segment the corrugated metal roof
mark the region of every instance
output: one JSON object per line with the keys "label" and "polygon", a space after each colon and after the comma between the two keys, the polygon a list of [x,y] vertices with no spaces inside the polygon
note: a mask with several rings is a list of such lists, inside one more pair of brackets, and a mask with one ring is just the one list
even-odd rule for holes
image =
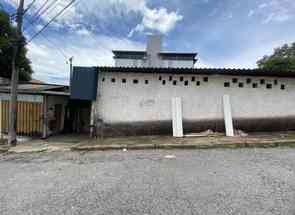
{"label": "corrugated metal roof", "polygon": [[133,67],[97,67],[97,71],[104,72],[114,72],[137,73],[158,73],[173,74],[177,74],[210,75],[220,75],[243,76],[259,76],[282,77],[295,78],[295,71],[280,71],[276,70],[256,69],[242,69],[220,68],[167,68]]}
{"label": "corrugated metal roof", "polygon": [[[28,83],[24,84],[19,84],[18,87],[18,91],[19,93],[34,94],[47,94],[54,95],[52,94],[61,95],[69,95],[68,88],[68,86],[60,85],[41,84],[33,84]],[[0,86],[0,92],[10,92],[11,86],[7,85],[3,86]]]}

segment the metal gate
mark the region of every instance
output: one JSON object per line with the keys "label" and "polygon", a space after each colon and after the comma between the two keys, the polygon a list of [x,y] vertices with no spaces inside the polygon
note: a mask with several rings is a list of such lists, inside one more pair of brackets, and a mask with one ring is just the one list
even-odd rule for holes
{"label": "metal gate", "polygon": [[[30,136],[42,136],[43,126],[43,115],[42,117],[43,109],[43,104],[41,103],[34,102],[18,101],[17,104],[17,125],[16,132],[17,130],[17,135]],[[9,126],[9,105],[10,101],[3,100],[1,101],[0,99],[0,131],[4,134],[8,134]]]}

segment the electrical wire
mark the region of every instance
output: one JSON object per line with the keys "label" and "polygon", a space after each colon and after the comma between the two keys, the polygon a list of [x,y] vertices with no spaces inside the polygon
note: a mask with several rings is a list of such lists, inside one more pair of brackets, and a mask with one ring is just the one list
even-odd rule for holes
{"label": "electrical wire", "polygon": [[47,11],[59,1],[60,0],[55,0],[53,1],[44,9],[39,13],[38,17],[36,17],[37,22],[41,17],[45,15]]}
{"label": "electrical wire", "polygon": [[23,15],[26,14],[26,13],[33,5],[36,1],[37,0],[33,0],[23,12]]}
{"label": "electrical wire", "polygon": [[62,13],[70,7],[76,0],[73,0],[68,4],[60,11],[46,24],[44,25],[42,29],[31,37],[26,44],[28,44],[29,43],[41,33],[57,18],[61,15],[62,15]]}
{"label": "electrical wire", "polygon": [[[54,44],[54,42],[51,42],[53,41],[44,35],[42,34],[39,35],[44,39],[48,41],[47,42],[51,44],[51,46],[57,50],[65,59],[68,59],[67,54],[69,57],[69,54],[65,53],[66,52],[59,47]],[[27,17],[24,16],[24,18],[27,22],[31,23],[31,19],[30,21]]]}
{"label": "electrical wire", "polygon": [[41,10],[44,8],[49,1],[50,0],[45,0],[45,1],[40,7],[32,16],[32,18],[36,18]]}

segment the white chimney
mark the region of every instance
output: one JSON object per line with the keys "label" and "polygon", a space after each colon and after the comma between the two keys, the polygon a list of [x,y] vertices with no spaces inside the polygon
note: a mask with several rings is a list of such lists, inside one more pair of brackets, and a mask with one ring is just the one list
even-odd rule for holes
{"label": "white chimney", "polygon": [[162,36],[160,35],[149,35],[148,38],[147,46],[146,50],[148,59],[148,67],[161,67],[161,60],[158,54],[161,52],[162,44]]}

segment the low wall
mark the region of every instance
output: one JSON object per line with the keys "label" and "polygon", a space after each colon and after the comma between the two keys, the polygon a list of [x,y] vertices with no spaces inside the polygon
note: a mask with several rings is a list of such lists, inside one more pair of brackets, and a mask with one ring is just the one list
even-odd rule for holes
{"label": "low wall", "polygon": [[103,131],[104,135],[136,135],[159,134],[172,134],[171,98],[180,97],[182,101],[183,129],[185,133],[196,132],[200,132],[210,129],[217,131],[224,131],[223,112],[223,108],[222,99],[224,95],[230,95],[232,113],[234,128],[244,130],[249,132],[260,131],[278,131],[291,130],[295,129],[295,79],[289,78],[213,75],[171,74],[111,73],[99,73],[97,94],[97,98],[93,105],[95,112],[92,119],[102,121],[101,126],[97,126],[98,134]]}
{"label": "low wall", "polygon": [[[97,128],[97,135],[110,136],[126,136],[149,135],[172,135],[172,121],[151,121],[149,122],[143,122],[121,123],[117,123],[111,124],[105,123]],[[242,119],[244,118],[237,119],[233,119],[234,129],[242,130],[246,132],[285,131],[291,130],[295,130],[295,116],[291,117],[281,118],[270,118]],[[184,133],[194,133],[201,132],[205,131],[209,129],[216,132],[224,132],[225,128],[223,119],[218,119],[214,120],[208,120],[196,121],[184,120],[183,125]]]}

